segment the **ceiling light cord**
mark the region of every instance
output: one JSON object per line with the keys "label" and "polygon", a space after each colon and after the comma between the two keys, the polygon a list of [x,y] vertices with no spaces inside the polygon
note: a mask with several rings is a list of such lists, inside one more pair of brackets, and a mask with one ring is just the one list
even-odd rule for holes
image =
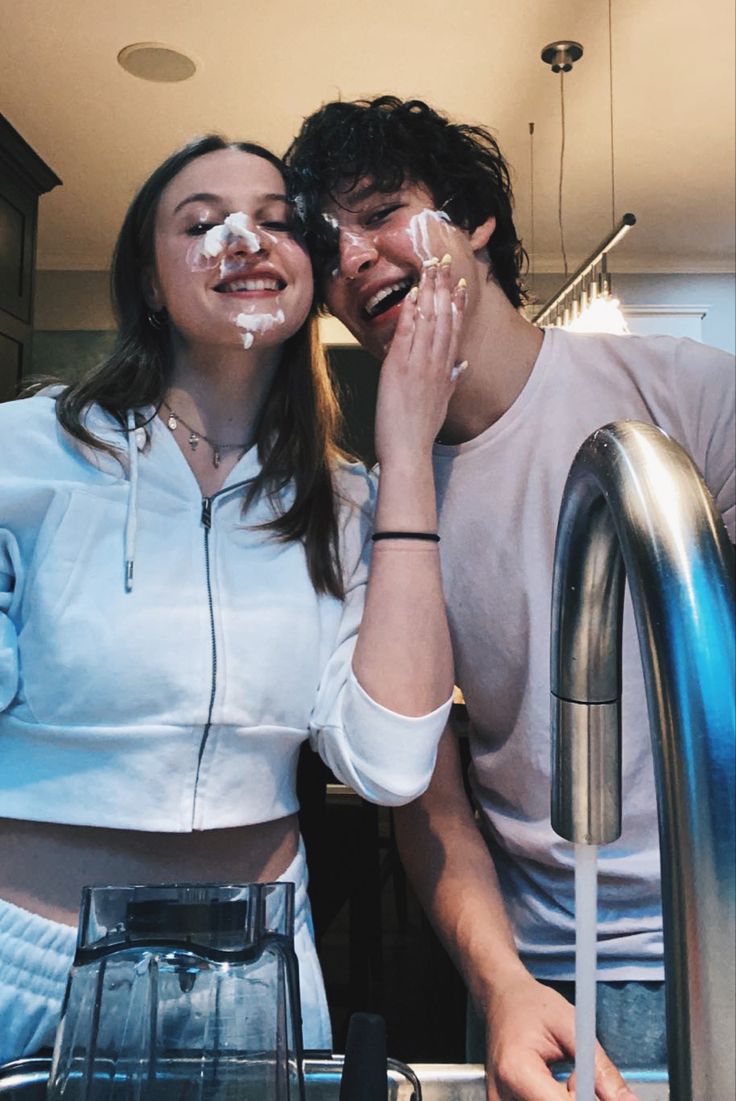
{"label": "ceiling light cord", "polygon": [[614,124],[613,101],[613,63],[612,40],[612,0],[608,0],[608,35],[609,57],[609,93],[610,149],[611,183],[611,224],[613,228],[616,224],[615,213],[615,182],[614,159]]}
{"label": "ceiling light cord", "polygon": [[[584,55],[581,43],[561,40],[546,45],[541,53],[541,60],[551,67],[553,73],[560,73],[561,125],[562,132],[558,200],[558,216],[565,275],[563,285],[532,317],[532,323],[540,325],[552,323],[567,328],[590,331],[629,332],[617,301],[610,297],[610,279],[607,268],[607,254],[637,221],[632,213],[625,214],[618,224],[613,224],[609,234],[594,253],[568,278],[567,274],[568,266],[564,243],[563,210],[563,180],[565,137],[564,73],[571,71],[573,64]],[[615,219],[612,37],[612,0],[608,0],[609,32],[609,83],[611,163],[611,219]],[[606,307],[606,318],[601,318],[601,306]]]}
{"label": "ceiling light cord", "polygon": [[566,131],[565,124],[564,81],[564,71],[560,71],[561,129],[561,141],[558,198],[558,218],[560,233],[560,241],[563,264],[564,276],[567,277],[569,270],[565,244],[563,214],[563,177]]}
{"label": "ceiling light cord", "polygon": [[530,153],[530,241],[531,245],[530,266],[530,276],[532,281],[534,281],[535,275],[535,221],[534,216],[535,212],[534,205],[534,134],[535,126],[534,122],[529,122],[529,129]]}

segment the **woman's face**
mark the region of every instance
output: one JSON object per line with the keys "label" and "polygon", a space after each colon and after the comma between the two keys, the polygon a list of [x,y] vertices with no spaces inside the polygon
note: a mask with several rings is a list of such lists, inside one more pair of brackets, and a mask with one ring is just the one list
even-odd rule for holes
{"label": "woman's face", "polygon": [[186,346],[230,346],[243,348],[272,348],[280,345],[303,325],[314,297],[311,267],[306,251],[292,233],[292,213],[285,199],[284,181],[278,169],[262,157],[232,148],[208,153],[187,164],[163,191],[157,208],[154,230],[154,265],[146,295],[153,310],[165,309],[172,325]]}

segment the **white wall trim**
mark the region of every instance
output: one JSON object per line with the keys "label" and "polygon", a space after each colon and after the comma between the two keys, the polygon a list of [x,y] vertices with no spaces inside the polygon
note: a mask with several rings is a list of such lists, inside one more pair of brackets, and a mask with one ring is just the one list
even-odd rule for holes
{"label": "white wall trim", "polygon": [[[616,275],[647,274],[685,275],[706,274],[736,275],[736,266],[733,255],[725,257],[705,258],[674,256],[667,255],[652,257],[643,256],[621,257],[613,253],[608,261],[614,287]],[[534,257],[534,275],[558,274],[562,283],[564,277],[560,268],[560,257]],[[570,257],[569,267],[572,272],[586,257]]]}
{"label": "white wall trim", "polygon": [[703,339],[702,323],[709,310],[708,306],[680,304],[660,304],[652,305],[641,304],[637,305],[622,305],[622,312],[632,334],[647,335],[665,334],[675,337],[687,337],[699,341]]}
{"label": "white wall trim", "polygon": [[647,305],[630,305],[622,304],[621,309],[625,316],[655,316],[659,315],[676,316],[688,316],[704,318],[711,307],[707,305],[702,306],[694,305],[667,304]]}

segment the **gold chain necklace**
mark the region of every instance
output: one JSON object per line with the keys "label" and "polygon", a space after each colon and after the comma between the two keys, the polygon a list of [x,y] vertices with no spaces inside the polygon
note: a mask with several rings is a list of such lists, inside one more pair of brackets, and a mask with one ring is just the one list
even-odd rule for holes
{"label": "gold chain necklace", "polygon": [[221,452],[228,450],[236,450],[244,453],[248,447],[248,440],[244,443],[235,443],[217,442],[202,432],[193,428],[177,413],[172,408],[166,401],[162,399],[162,404],[169,413],[166,423],[171,432],[175,432],[180,424],[189,431],[188,443],[192,451],[195,452],[201,439],[211,448],[213,467],[218,468],[221,461]]}

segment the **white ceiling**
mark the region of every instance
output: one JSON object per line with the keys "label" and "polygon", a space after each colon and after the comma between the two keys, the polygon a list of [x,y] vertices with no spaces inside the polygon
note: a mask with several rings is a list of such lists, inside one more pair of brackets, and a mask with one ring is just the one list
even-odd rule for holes
{"label": "white ceiling", "polygon": [[[65,0],[0,0],[0,110],[64,182],[41,200],[38,263],[42,269],[107,269],[115,234],[135,187],[172,149],[194,134],[215,130],[228,137],[256,140],[281,153],[304,117],[324,101],[390,92],[424,98],[458,118],[493,127],[514,170],[518,224],[529,249],[531,225],[529,121],[534,121],[534,260],[536,271],[561,270],[557,202],[560,149],[560,80],[539,59],[541,48],[554,39],[571,38],[583,43],[585,55],[565,80],[567,132],[563,213],[570,268],[581,262],[611,229],[607,0],[370,0]],[[635,211],[639,223],[611,256],[613,270],[632,271],[734,271],[734,4],[728,0],[612,0],[616,214]],[[157,41],[191,55],[199,67],[187,83],[164,85],[135,80],[115,63],[120,48],[135,41]]]}

